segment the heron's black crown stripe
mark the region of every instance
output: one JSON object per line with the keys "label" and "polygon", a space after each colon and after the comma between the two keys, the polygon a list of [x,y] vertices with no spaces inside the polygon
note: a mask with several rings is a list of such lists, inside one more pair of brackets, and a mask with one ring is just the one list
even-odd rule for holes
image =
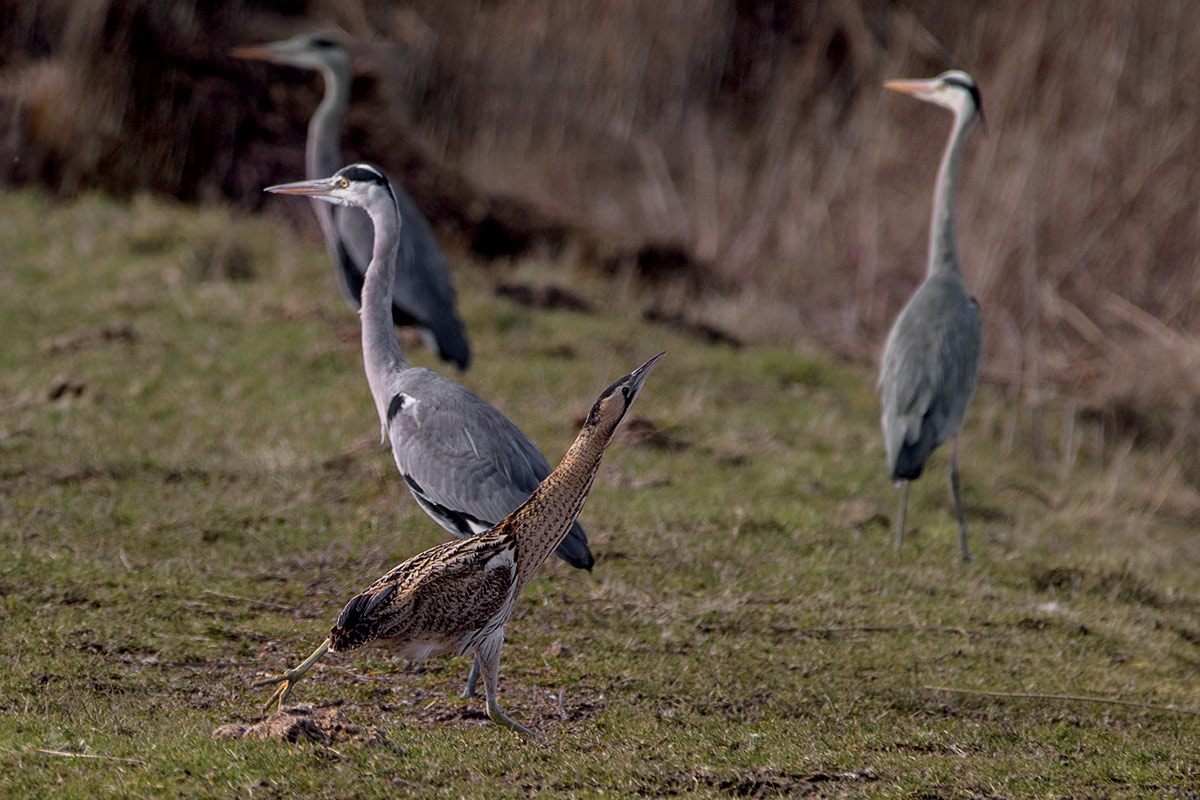
{"label": "heron's black crown stripe", "polygon": [[982,112],[982,107],[981,96],[978,87],[972,82],[967,81],[956,75],[951,75],[942,80],[948,85],[952,85],[965,90],[969,92],[977,109]]}
{"label": "heron's black crown stripe", "polygon": [[311,41],[312,45],[319,48],[324,48],[328,49],[341,47],[340,45],[326,38],[316,38]]}
{"label": "heron's black crown stripe", "polygon": [[374,184],[390,188],[386,177],[378,170],[371,166],[363,164],[355,164],[346,167],[339,171],[340,176],[352,181]]}

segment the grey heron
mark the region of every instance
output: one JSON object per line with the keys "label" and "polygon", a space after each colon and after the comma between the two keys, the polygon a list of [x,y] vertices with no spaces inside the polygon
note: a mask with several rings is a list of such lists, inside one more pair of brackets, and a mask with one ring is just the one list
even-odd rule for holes
{"label": "grey heron", "polygon": [[482,663],[488,718],[527,736],[533,732],[505,715],[495,697],[505,627],[523,588],[569,531],[586,500],[605,451],[648,376],[662,356],[662,352],[604,390],[591,409],[578,436],[561,461],[522,505],[487,531],[469,539],[443,543],[401,563],[347,603],[332,628],[329,636],[303,663],[281,675],[254,685],[279,685],[263,708],[278,700],[281,710],[292,688],[327,651],[344,652],[372,645],[385,648],[412,660],[445,653],[474,654],[476,663]]}
{"label": "grey heron", "polygon": [[[391,296],[401,220],[399,208],[388,178],[370,165],[358,164],[339,169],[332,177],[269,187],[268,192],[308,196],[326,202],[365,209],[376,233],[362,292],[361,327],[365,373],[378,414],[384,441],[390,441],[395,462],[414,499],[428,515],[455,537],[470,537],[491,529],[524,501],[552,471],[539,450],[506,416],[466,387],[427,368],[409,366],[392,329]],[[594,563],[583,527],[575,520],[554,552],[572,566],[590,570]],[[479,671],[477,662],[468,681],[464,696],[473,696]]]}
{"label": "grey heron", "polygon": [[895,542],[898,550],[902,541],[909,483],[921,475],[929,454],[948,439],[952,440],[949,474],[963,561],[970,561],[957,464],[959,430],[978,383],[982,356],[981,320],[979,306],[966,288],[956,248],[954,206],[961,163],[968,136],[982,112],[979,90],[969,74],[954,69],[930,80],[892,80],[885,87],[952,110],[955,119],[938,173],[933,200],[927,275],[894,322],[886,342],[878,385],[881,396],[881,419],[888,465],[893,480],[902,483]]}
{"label": "grey heron", "polygon": [[[444,256],[431,227],[410,196],[393,183],[393,193],[404,222],[396,254],[402,265],[395,275],[392,315],[397,324],[414,326],[438,356],[464,370],[470,363],[470,348],[456,306],[456,296]],[[309,123],[306,147],[306,170],[309,180],[329,175],[343,165],[339,143],[340,129],[349,104],[352,73],[350,55],[342,45],[325,35],[306,34],[273,43],[235,49],[232,54],[239,58],[261,60],[319,71],[324,78],[325,94]],[[372,253],[373,231],[368,215],[354,207],[333,208],[319,201],[312,202],[347,301],[356,310],[360,309],[364,277]]]}

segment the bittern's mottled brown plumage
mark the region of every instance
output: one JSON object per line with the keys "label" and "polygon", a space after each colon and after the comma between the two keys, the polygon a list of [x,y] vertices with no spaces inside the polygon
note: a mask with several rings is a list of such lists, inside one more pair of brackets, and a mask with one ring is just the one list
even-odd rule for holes
{"label": "bittern's mottled brown plumage", "polygon": [[400,564],[346,604],[327,640],[296,669],[255,685],[280,684],[265,707],[278,699],[281,708],[291,689],[327,651],[342,652],[372,645],[386,648],[403,657],[414,660],[445,653],[474,653],[483,671],[488,715],[493,721],[526,735],[531,732],[505,715],[495,698],[505,624],[510,620],[520,591],[568,533],[584,504],[607,446],[661,355],[657,355],[604,391],[592,408],[576,440],[558,465],[521,506],[492,528],[472,538],[444,543]]}

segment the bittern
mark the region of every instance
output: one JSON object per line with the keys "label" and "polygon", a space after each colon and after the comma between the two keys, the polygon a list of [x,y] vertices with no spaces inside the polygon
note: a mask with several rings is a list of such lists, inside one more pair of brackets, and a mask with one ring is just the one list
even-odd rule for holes
{"label": "bittern", "polygon": [[470,538],[438,545],[398,565],[346,604],[327,638],[304,662],[280,676],[259,682],[256,686],[279,684],[264,709],[277,699],[281,709],[293,686],[329,651],[344,652],[368,646],[383,647],[411,660],[445,653],[474,654],[482,667],[488,716],[493,722],[529,736],[533,732],[506,716],[495,698],[505,629],[523,587],[569,531],[586,500],[605,451],[653,368],[662,356],[661,352],[604,390],[591,409],[578,436],[560,463],[521,506],[487,531]]}

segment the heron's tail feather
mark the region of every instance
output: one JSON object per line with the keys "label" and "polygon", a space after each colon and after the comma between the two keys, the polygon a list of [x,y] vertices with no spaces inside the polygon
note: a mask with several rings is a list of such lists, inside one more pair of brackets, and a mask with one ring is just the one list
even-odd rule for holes
{"label": "heron's tail feather", "polygon": [[590,571],[595,563],[595,559],[588,546],[586,534],[580,524],[576,521],[564,539],[555,550],[555,554],[572,566]]}
{"label": "heron's tail feather", "polygon": [[934,448],[926,438],[922,437],[915,442],[902,444],[897,455],[892,471],[892,481],[913,480],[920,477],[923,472],[926,461]]}
{"label": "heron's tail feather", "polygon": [[455,318],[443,320],[434,333],[436,341],[436,350],[440,358],[455,365],[458,369],[463,370],[467,369],[471,360],[470,348],[461,321]]}

